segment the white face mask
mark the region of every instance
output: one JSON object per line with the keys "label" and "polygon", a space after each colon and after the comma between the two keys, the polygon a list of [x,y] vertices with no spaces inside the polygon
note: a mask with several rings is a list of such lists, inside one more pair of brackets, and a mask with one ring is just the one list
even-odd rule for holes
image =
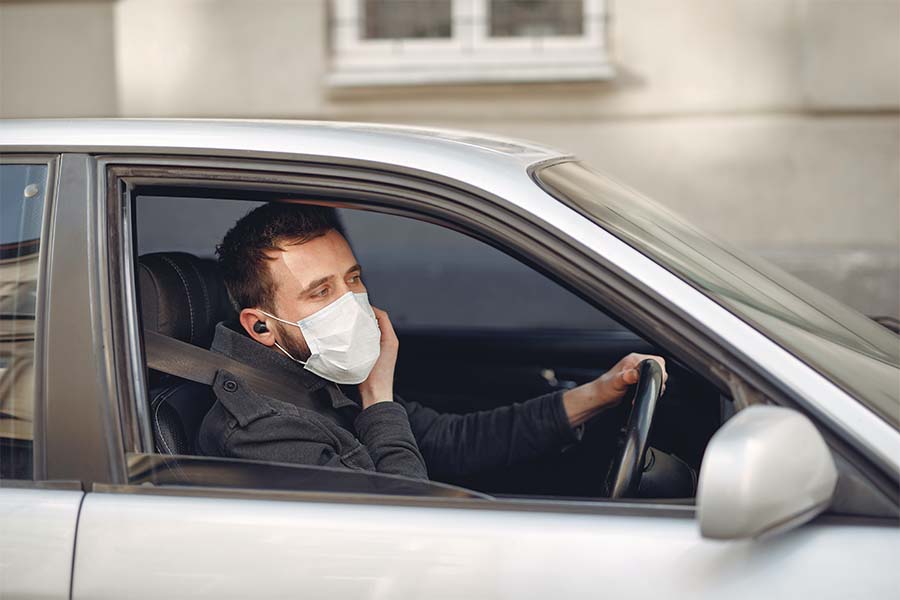
{"label": "white face mask", "polygon": [[295,359],[276,342],[276,346],[289,357],[320,377],[341,384],[358,384],[366,379],[380,355],[380,332],[374,312],[369,303],[367,294],[349,292],[335,301],[311,315],[295,323],[281,319],[264,311],[259,311],[281,322],[299,327],[309,348],[311,355],[306,362]]}

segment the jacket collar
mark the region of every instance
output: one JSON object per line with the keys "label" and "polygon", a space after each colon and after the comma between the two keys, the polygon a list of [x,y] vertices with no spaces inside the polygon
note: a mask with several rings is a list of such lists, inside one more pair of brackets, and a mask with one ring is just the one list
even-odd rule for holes
{"label": "jacket collar", "polygon": [[244,332],[239,323],[230,321],[217,323],[211,350],[253,367],[262,373],[275,372],[296,382],[310,393],[325,388],[333,406],[337,409],[349,406],[358,407],[358,404],[346,396],[337,385],[307,370],[280,352],[255,341]]}

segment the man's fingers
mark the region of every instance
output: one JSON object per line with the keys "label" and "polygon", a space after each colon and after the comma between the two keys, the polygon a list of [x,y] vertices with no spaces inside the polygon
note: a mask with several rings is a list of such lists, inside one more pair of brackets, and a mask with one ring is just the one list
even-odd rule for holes
{"label": "man's fingers", "polygon": [[377,321],[380,328],[384,329],[385,328],[393,329],[388,314],[384,311],[378,308],[372,307],[374,313]]}
{"label": "man's fingers", "polygon": [[635,353],[628,356],[634,363],[635,369],[643,360],[650,359],[655,360],[661,368],[663,373],[663,382],[667,382],[668,374],[666,368],[665,359],[656,355],[650,355]]}
{"label": "man's fingers", "polygon": [[391,322],[387,313],[379,308],[372,307],[379,327],[382,333],[382,342],[385,342],[396,339],[396,335]]}
{"label": "man's fingers", "polygon": [[626,387],[627,386],[632,385],[638,382],[639,378],[639,373],[637,369],[627,369],[622,374],[622,380]]}
{"label": "man's fingers", "polygon": [[665,392],[668,375],[665,364],[665,359],[659,356],[636,353],[632,353],[623,360],[624,365],[631,367],[621,373],[621,380],[625,386],[634,385],[639,379],[639,365],[645,360],[649,359],[654,360],[659,364],[662,369],[663,378],[662,385],[660,392],[661,396]]}

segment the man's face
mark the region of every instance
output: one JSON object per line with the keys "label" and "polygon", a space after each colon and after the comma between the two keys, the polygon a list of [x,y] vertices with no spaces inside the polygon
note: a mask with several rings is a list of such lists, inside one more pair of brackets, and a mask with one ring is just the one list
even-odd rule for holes
{"label": "man's face", "polygon": [[[327,233],[301,244],[288,246],[282,251],[270,251],[268,267],[272,278],[275,283],[274,314],[287,321],[297,322],[324,308],[348,292],[365,293],[366,289],[361,278],[361,268],[343,236],[334,229]],[[275,334],[278,342],[295,358],[306,360],[311,354],[299,328],[270,319],[268,324]]]}

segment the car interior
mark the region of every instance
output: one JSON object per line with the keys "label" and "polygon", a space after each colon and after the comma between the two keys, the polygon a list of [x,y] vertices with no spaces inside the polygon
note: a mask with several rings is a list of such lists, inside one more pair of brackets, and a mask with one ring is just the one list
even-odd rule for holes
{"label": "car interior", "polygon": [[[483,410],[569,388],[598,377],[629,352],[664,355],[670,379],[656,407],[639,497],[692,503],[703,452],[712,434],[732,412],[732,402],[720,389],[583,299],[541,273],[482,241],[430,222],[357,209],[334,208],[336,219],[365,271],[364,279],[373,305],[388,310],[401,344],[394,385],[397,396],[446,412],[462,413]],[[201,348],[209,348],[216,323],[236,317],[214,258],[215,247],[232,225],[260,202],[203,196],[155,192],[135,197],[135,273],[141,327]],[[495,496],[585,499],[609,496],[608,470],[620,446],[631,403],[627,400],[587,422],[581,440],[560,453],[498,472],[484,472],[462,480],[444,482]],[[196,435],[203,417],[216,399],[208,386],[150,369],[147,375],[148,414],[158,455],[197,456]]]}

